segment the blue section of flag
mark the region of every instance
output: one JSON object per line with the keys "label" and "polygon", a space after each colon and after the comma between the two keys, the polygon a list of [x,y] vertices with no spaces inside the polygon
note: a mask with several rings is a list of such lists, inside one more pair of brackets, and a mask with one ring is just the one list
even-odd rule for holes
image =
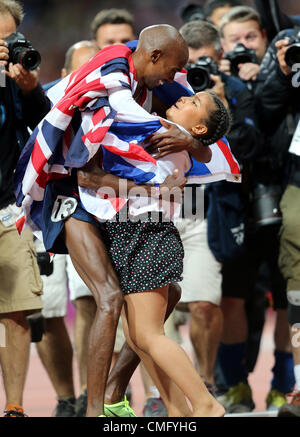
{"label": "blue section of flag", "polygon": [[128,143],[135,140],[138,144],[142,142],[150,135],[159,130],[162,126],[159,120],[154,120],[154,121],[143,123],[113,122],[110,128],[110,132],[114,134],[121,140]]}
{"label": "blue section of flag", "polygon": [[129,67],[127,59],[121,58],[117,58],[108,62],[104,65],[102,66],[100,70],[101,72],[101,76],[105,76],[113,72],[118,71],[123,71],[127,74],[129,74]]}
{"label": "blue section of flag", "polygon": [[178,82],[173,81],[175,82],[169,83],[165,83],[165,84],[155,88],[152,93],[159,99],[165,103],[170,106],[174,104],[180,98],[184,96],[190,96],[194,94],[187,88]]}
{"label": "blue section of flag", "polygon": [[137,167],[135,167],[118,155],[109,151],[102,146],[103,154],[103,161],[102,165],[104,170],[109,172],[119,177],[132,180],[137,184],[142,184],[147,182],[155,176],[154,172],[145,172]]}

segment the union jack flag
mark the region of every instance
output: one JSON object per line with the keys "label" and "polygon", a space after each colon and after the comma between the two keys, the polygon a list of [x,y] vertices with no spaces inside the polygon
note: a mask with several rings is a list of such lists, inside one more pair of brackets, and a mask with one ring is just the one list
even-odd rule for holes
{"label": "union jack flag", "polygon": [[[137,85],[137,80],[132,58],[132,46],[114,45],[103,49],[87,63],[53,87],[48,94],[53,103],[52,109],[34,130],[21,155],[15,175],[17,204],[23,208],[23,212],[16,224],[20,233],[25,225],[29,225],[34,234],[41,239],[41,218],[45,188],[48,181],[70,176],[72,168],[81,168],[91,159],[101,146],[103,153],[102,165],[104,169],[120,177],[133,180],[138,184],[160,182],[165,178],[166,165],[162,165],[146,152],[142,144],[151,133],[164,131],[158,117],[154,116],[142,109],[151,110],[151,92],[145,88],[142,102],[126,112],[113,109],[109,102],[109,96],[127,88],[133,96]],[[198,169],[196,174],[191,174],[191,178],[197,178],[203,182],[210,182],[215,174],[215,179],[232,179],[239,174],[238,166],[230,151],[229,146],[225,139],[219,144],[215,145],[215,164],[194,163],[194,172]],[[90,190],[79,189],[83,205],[89,212],[94,213],[96,207],[98,219],[109,219],[126,203],[127,199],[107,199]],[[161,99],[172,105],[180,96],[193,94],[186,80],[186,74],[184,70],[175,76],[175,82],[158,87],[155,92]]]}

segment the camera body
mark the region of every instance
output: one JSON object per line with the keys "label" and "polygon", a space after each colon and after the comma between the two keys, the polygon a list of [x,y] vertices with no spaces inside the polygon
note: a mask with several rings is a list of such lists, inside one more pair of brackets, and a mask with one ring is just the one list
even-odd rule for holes
{"label": "camera body", "polygon": [[9,56],[8,63],[12,62],[14,64],[20,63],[25,69],[29,71],[34,70],[40,65],[41,61],[41,57],[39,52],[33,48],[30,42],[20,32],[16,32],[11,34],[6,40],[9,52]]}
{"label": "camera body", "polygon": [[238,66],[239,64],[250,63],[254,63],[258,64],[257,56],[256,55],[255,50],[247,48],[243,45],[244,44],[238,43],[233,50],[227,53],[226,54],[224,58],[229,60],[231,65],[231,71],[232,75],[237,76],[238,76],[239,70]]}
{"label": "camera body", "polygon": [[51,262],[50,256],[48,252],[37,252],[37,261],[41,275],[50,276],[53,272],[54,271],[53,262]]}
{"label": "camera body", "polygon": [[280,185],[273,184],[267,185],[260,183],[255,185],[253,192],[253,215],[254,221],[257,227],[279,224],[282,222],[282,217],[279,206],[280,201],[282,193]]}
{"label": "camera body", "polygon": [[262,158],[255,162],[251,172],[252,186],[251,192],[252,208],[252,216],[256,227],[280,224],[282,221],[282,217],[280,209],[280,202],[282,195],[282,189],[280,176],[276,170],[272,168],[272,166],[268,158]]}
{"label": "camera body", "polygon": [[217,75],[219,74],[218,64],[209,57],[199,57],[195,63],[188,63],[186,67],[187,73],[187,79],[189,83],[192,87],[195,92],[200,92],[208,88],[212,88],[214,86],[214,82],[210,79],[210,74]]}
{"label": "camera body", "polygon": [[285,61],[287,65],[291,68],[294,64],[299,63],[300,63],[300,38],[296,36],[292,36],[288,38],[289,44],[289,46],[285,54]]}

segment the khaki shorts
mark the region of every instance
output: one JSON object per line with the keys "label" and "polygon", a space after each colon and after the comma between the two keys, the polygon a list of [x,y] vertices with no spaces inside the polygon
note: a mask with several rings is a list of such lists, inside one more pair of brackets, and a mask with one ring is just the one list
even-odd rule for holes
{"label": "khaki shorts", "polygon": [[179,307],[183,303],[202,301],[210,302],[216,305],[220,305],[222,295],[221,284],[222,280],[221,269],[221,265],[214,257],[207,243],[207,224],[206,220],[196,219],[183,219],[175,223],[178,228],[184,249],[184,256],[183,281],[178,284],[181,286],[182,292]]}
{"label": "khaki shorts", "polygon": [[20,311],[41,309],[43,305],[39,296],[42,292],[42,282],[36,260],[36,254],[33,242],[33,235],[29,230],[25,230],[21,238],[14,224],[6,228],[0,220],[0,313],[6,313]]}
{"label": "khaki shorts", "polygon": [[300,188],[292,185],[288,185],[284,193],[280,203],[280,207],[282,214],[283,220],[280,232],[280,244],[279,267],[284,277],[287,281],[287,291],[300,290]]}

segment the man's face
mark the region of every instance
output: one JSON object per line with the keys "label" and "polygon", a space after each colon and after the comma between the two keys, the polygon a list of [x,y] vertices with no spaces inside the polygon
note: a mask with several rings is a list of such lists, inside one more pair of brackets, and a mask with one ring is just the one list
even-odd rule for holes
{"label": "man's face", "polygon": [[221,20],[222,18],[232,7],[231,5],[224,5],[224,6],[216,8],[209,17],[209,18],[216,27],[218,28]]}
{"label": "man's face", "polygon": [[150,62],[145,66],[144,75],[144,81],[147,88],[151,90],[157,86],[161,85],[166,82],[173,82],[175,74],[181,70],[186,65],[187,61],[187,54],[181,53],[175,50],[171,53],[162,55],[159,56],[158,60]]}
{"label": "man's face", "polygon": [[16,32],[17,30],[15,21],[11,14],[7,13],[8,14],[0,14],[0,39],[5,39],[11,34]]}
{"label": "man's face", "polygon": [[70,70],[68,72],[64,67],[61,72],[61,77],[63,78],[65,77],[72,72],[79,68],[87,62],[94,56],[98,53],[99,49],[96,45],[94,46],[88,46],[79,48],[74,50],[72,58],[72,62]]}
{"label": "man's face", "polygon": [[250,20],[245,22],[233,22],[226,24],[223,28],[223,32],[222,45],[225,53],[233,50],[237,43],[241,43],[247,48],[255,50],[258,60],[261,61],[266,51],[267,45],[267,39],[265,30],[260,29],[259,25],[255,20]]}
{"label": "man's face", "polygon": [[215,61],[217,64],[220,60],[220,56],[213,45],[208,45],[210,46],[205,46],[198,49],[194,49],[190,47],[189,48],[189,62],[195,63],[199,57],[209,57]]}
{"label": "man's face", "polygon": [[135,39],[132,27],[128,24],[124,23],[122,24],[105,24],[99,27],[97,31],[96,38],[96,42],[100,49],[102,49],[107,46],[117,44],[124,44]]}
{"label": "man's face", "polygon": [[77,69],[87,62],[94,56],[98,53],[99,49],[95,46],[93,47],[83,47],[75,50],[73,54],[72,61],[72,67],[71,72],[75,71]]}

